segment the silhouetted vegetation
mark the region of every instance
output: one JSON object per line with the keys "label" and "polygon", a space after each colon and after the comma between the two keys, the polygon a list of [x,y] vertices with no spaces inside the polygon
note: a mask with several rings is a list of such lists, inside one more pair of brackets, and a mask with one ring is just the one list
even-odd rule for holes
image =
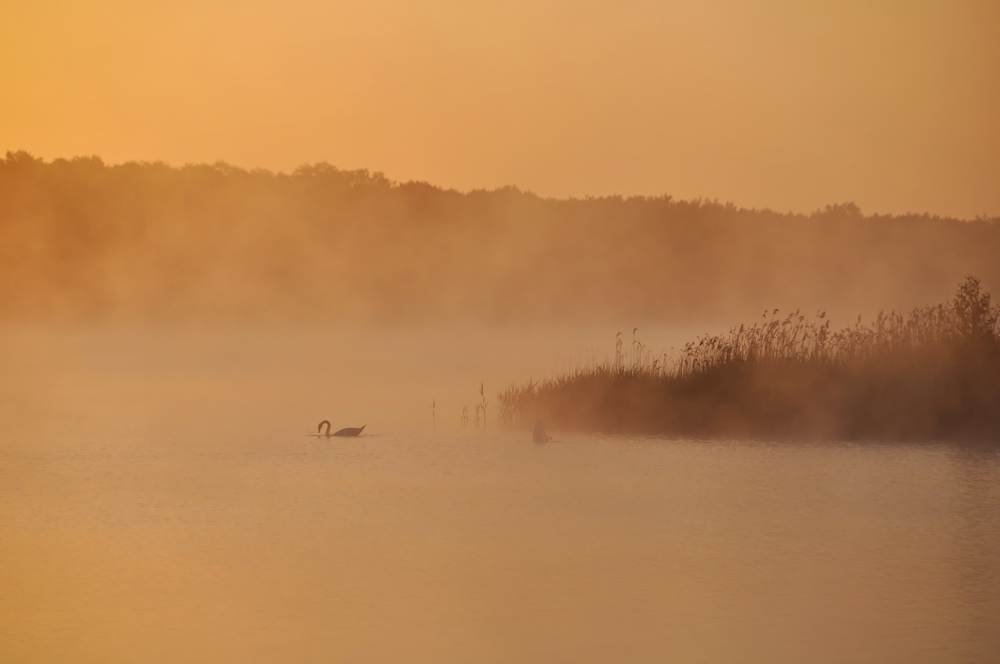
{"label": "silhouetted vegetation", "polygon": [[290,174],[243,170],[222,164],[172,167],[159,163],[107,165],[96,157],[45,162],[22,152],[8,154],[0,163],[0,317],[9,319],[329,318],[378,320],[467,319],[487,322],[537,320],[720,321],[751,315],[766,306],[814,308],[825,305],[832,314],[909,307],[945,298],[951,285],[967,273],[978,273],[987,287],[1000,287],[1000,225],[994,220],[961,221],[920,215],[866,217],[852,204],[830,206],[809,216],[745,209],[709,201],[677,201],[668,196],[551,200],[512,188],[460,193],[417,182],[395,183],[376,173],[340,170],[325,164],[305,166]]}
{"label": "silhouetted vegetation", "polygon": [[967,277],[950,303],[915,309],[907,315],[880,313],[873,322],[833,331],[823,312],[809,318],[797,312],[781,318],[772,310],[757,324],[732,329],[727,335],[705,337],[687,345],[677,357],[654,356],[635,339],[627,350],[619,337],[614,358],[538,384],[514,385],[497,395],[501,420],[508,426],[530,427],[539,417],[553,427],[608,432],[651,432],[690,435],[904,439],[983,438],[1000,436],[1000,311],[975,277]]}

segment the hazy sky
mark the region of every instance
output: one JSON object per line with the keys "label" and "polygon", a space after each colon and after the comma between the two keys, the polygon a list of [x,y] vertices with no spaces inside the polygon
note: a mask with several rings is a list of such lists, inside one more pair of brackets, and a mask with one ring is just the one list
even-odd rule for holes
{"label": "hazy sky", "polygon": [[925,211],[969,217],[1000,212],[1000,1],[615,0],[339,1],[289,0],[0,0],[0,151],[23,149],[47,159],[97,153],[107,161],[164,160],[174,164],[223,160],[242,166],[289,170],[304,162],[326,161],[340,167],[379,170],[395,180],[416,179],[462,189],[514,185],[546,195],[655,194],[714,198],[746,205],[807,212],[827,203],[854,200],[867,212]]}

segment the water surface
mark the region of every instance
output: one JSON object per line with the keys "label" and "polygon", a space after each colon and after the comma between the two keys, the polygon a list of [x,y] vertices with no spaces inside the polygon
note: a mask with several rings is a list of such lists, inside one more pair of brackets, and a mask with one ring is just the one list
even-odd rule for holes
{"label": "water surface", "polygon": [[[0,662],[424,661],[429,662],[990,662],[1000,658],[1000,458],[994,448],[933,444],[786,443],[589,436],[555,432],[556,442],[536,447],[525,434],[457,425],[471,358],[489,354],[489,348],[437,337],[412,337],[405,351],[385,351],[386,339],[330,336],[182,336],[78,331],[68,335],[9,333],[4,337],[0,445]],[[370,425],[356,441],[307,437],[322,417],[339,426]],[[514,343],[506,337],[493,361],[472,369],[500,381]],[[420,386],[442,381],[435,424]],[[442,346],[455,367],[441,368]]]}

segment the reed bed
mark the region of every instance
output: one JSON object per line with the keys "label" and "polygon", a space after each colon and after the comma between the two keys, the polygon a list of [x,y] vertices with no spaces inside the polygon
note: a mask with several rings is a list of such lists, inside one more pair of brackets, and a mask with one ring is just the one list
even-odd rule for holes
{"label": "reed bed", "polygon": [[614,357],[538,383],[514,384],[498,394],[498,415],[505,426],[529,427],[540,417],[550,428],[613,432],[667,433],[680,435],[865,439],[1000,439],[1000,310],[975,277],[967,277],[950,302],[916,309],[905,315],[895,312],[881,313],[873,320],[834,331],[823,311],[810,317],[796,311],[782,318],[777,310],[766,312],[759,322],[731,329],[728,334],[700,337],[672,357],[653,354],[633,336],[630,344],[618,335]]}

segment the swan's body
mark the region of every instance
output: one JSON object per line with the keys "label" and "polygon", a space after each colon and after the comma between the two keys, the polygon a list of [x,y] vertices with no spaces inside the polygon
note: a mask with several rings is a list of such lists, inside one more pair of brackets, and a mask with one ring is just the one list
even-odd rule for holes
{"label": "swan's body", "polygon": [[335,436],[342,437],[353,437],[358,436],[366,426],[366,424],[359,428],[350,427],[348,428],[343,428],[331,433],[331,423],[327,420],[323,420],[318,427],[318,434],[323,431],[324,424],[326,428],[325,435],[327,437]]}
{"label": "swan's body", "polygon": [[552,441],[552,437],[547,434],[545,430],[541,419],[538,419],[534,428],[533,435],[533,441],[536,443],[543,443]]}

